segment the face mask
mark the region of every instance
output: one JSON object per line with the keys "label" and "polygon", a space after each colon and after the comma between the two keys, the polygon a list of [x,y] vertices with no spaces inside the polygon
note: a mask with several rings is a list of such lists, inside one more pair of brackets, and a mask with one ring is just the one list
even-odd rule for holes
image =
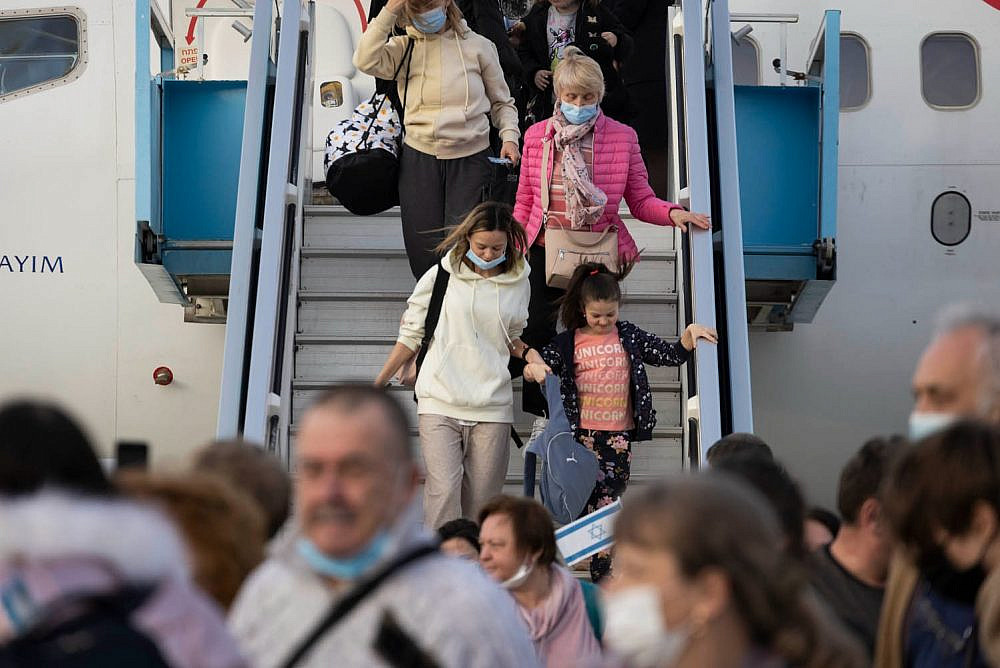
{"label": "face mask", "polygon": [[525,583],[533,570],[534,566],[534,563],[524,562],[512,577],[500,583],[500,586],[505,589],[510,590],[516,589]]}
{"label": "face mask", "polygon": [[597,104],[581,106],[573,105],[566,102],[561,102],[560,108],[563,115],[570,124],[579,125],[586,123],[597,115],[598,111]]}
{"label": "face mask", "polygon": [[918,441],[933,435],[945,429],[957,420],[958,416],[948,413],[934,413],[914,411],[910,416],[909,421],[909,439],[914,442]]}
{"label": "face mask", "polygon": [[666,628],[661,614],[659,590],[651,584],[630,588],[615,594],[606,594],[604,603],[605,621],[604,642],[630,666],[637,668],[651,668],[664,665],[673,665],[681,655],[688,642],[689,633],[683,630],[671,630]]}
{"label": "face mask", "polygon": [[502,254],[497,258],[491,261],[486,261],[477,256],[470,248],[465,255],[474,265],[483,270],[489,270],[497,267],[506,260],[506,253]]}
{"label": "face mask", "polygon": [[431,34],[439,32],[446,22],[447,16],[445,9],[443,7],[439,7],[420,14],[411,21],[416,29],[426,34]]}
{"label": "face mask", "polygon": [[352,557],[341,559],[331,557],[323,553],[308,538],[300,538],[296,546],[298,553],[307,563],[312,570],[321,575],[341,580],[355,580],[379,560],[389,543],[389,534],[383,530],[377,534],[359,553]]}

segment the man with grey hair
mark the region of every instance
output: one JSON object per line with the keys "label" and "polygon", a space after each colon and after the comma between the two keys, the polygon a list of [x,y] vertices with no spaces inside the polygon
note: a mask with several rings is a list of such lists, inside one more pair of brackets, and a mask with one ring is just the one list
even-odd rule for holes
{"label": "man with grey hair", "polygon": [[[891,564],[880,622],[875,665],[880,668],[895,668],[899,666],[985,666],[976,644],[974,600],[983,576],[981,572],[954,572],[943,555],[934,563],[921,564],[919,569],[904,554],[896,553]],[[909,426],[910,440],[917,441],[939,432],[957,420],[968,417],[1000,425],[1000,311],[960,303],[942,311],[936,334],[920,358],[912,382],[915,403]]]}
{"label": "man with grey hair", "polygon": [[335,387],[319,398],[304,414],[296,443],[295,515],[288,530],[277,538],[270,558],[247,580],[230,613],[230,624],[246,656],[254,666],[388,666],[536,667],[535,649],[510,597],[473,564],[439,553],[436,538],[420,525],[420,510],[416,495],[418,468],[409,444],[410,424],[405,410],[382,389],[359,385]]}
{"label": "man with grey hair", "polygon": [[993,312],[963,304],[948,308],[943,312],[937,334],[920,359],[912,381],[915,403],[910,422],[910,440],[917,440],[938,431],[960,417],[970,417],[1000,424],[1000,312]]}

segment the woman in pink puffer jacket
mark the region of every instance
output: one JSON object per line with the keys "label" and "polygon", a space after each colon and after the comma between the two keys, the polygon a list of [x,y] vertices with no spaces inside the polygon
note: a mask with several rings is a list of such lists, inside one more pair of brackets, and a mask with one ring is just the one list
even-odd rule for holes
{"label": "woman in pink puffer jacket", "polygon": [[[558,103],[551,119],[534,124],[525,134],[519,186],[513,216],[525,226],[528,237],[531,293],[528,322],[521,339],[533,348],[542,349],[555,335],[556,303],[565,290],[547,286],[545,272],[545,226],[598,231],[617,225],[619,255],[623,261],[638,261],[638,248],[618,214],[623,197],[636,220],[659,225],[674,225],[685,231],[689,223],[708,230],[711,226],[706,216],[689,212],[677,205],[657,198],[649,184],[636,133],[632,128],[603,115],[598,107],[604,95],[604,81],[599,65],[576,47],[568,47],[554,75],[554,85]],[[523,395],[524,411],[541,416],[546,405],[538,385],[526,383]],[[549,195],[547,213],[543,201],[543,156],[546,142],[549,146],[545,169]],[[545,424],[536,419],[536,432]]]}

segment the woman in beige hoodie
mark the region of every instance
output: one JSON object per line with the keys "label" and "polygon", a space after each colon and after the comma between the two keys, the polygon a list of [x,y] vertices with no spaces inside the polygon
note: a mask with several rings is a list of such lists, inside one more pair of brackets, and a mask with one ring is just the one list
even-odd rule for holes
{"label": "woman in beige hoodie", "polygon": [[450,273],[437,326],[416,383],[420,443],[426,467],[424,495],[424,522],[433,529],[461,516],[472,520],[485,502],[501,492],[507,470],[510,431],[513,420],[513,399],[511,379],[507,366],[510,356],[536,363],[542,362],[541,355],[518,339],[527,320],[530,270],[519,248],[525,247],[525,232],[505,204],[488,202],[478,205],[439,247],[448,253],[420,278],[404,313],[397,342],[374,383],[384,385],[416,352],[423,337],[427,312],[438,271]]}
{"label": "woman in beige hoodie", "polygon": [[[354,57],[354,65],[363,72],[384,79],[391,78],[405,57],[410,60],[402,66],[397,84],[404,111],[405,138],[400,163],[399,189],[404,239],[413,275],[419,279],[437,260],[433,249],[443,240],[442,227],[456,225],[479,202],[489,174],[489,115],[504,142],[499,156],[517,164],[519,134],[517,112],[492,42],[469,29],[453,0],[391,0],[364,32]],[[398,20],[406,24],[406,35],[389,37]]]}

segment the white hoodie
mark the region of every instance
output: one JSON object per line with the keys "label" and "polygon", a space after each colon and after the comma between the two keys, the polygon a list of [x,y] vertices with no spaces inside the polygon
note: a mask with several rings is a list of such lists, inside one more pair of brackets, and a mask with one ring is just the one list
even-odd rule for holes
{"label": "white hoodie", "polygon": [[477,422],[513,422],[513,396],[510,376],[507,369],[510,341],[520,336],[527,322],[530,291],[528,280],[530,268],[521,256],[510,271],[487,279],[468,268],[463,261],[453,266],[450,253],[422,276],[409,300],[400,328],[398,341],[414,351],[418,349],[424,333],[424,324],[437,272],[442,269],[451,273],[438,324],[415,387],[419,414],[433,414]]}

